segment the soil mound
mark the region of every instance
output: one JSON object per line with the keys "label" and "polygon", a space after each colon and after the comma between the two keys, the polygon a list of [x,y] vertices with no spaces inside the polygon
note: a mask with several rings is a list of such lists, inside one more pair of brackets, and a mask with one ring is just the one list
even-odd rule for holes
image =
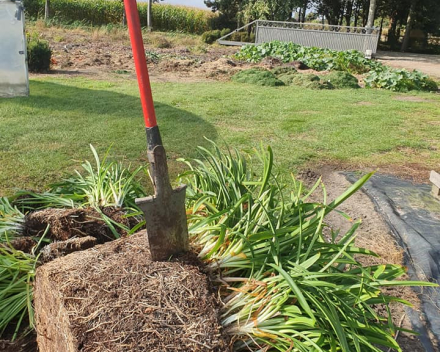
{"label": "soil mound", "polygon": [[221,334],[217,316],[217,305],[214,295],[210,292],[208,279],[191,258],[188,265],[188,256],[169,262],[151,262],[146,233],[141,232],[136,235],[97,246],[88,250],[71,254],[53,261],[38,268],[35,289],[35,306],[39,348],[41,352],[75,351],[88,352],[110,351],[115,352],[130,351],[134,352],[141,351],[157,352],[162,351],[228,351],[228,344]]}

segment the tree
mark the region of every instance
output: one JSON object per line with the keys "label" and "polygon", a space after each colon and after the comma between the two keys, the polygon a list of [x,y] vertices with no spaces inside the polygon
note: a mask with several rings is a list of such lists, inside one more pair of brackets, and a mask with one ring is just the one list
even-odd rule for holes
{"label": "tree", "polygon": [[411,29],[412,29],[414,20],[414,15],[417,3],[417,0],[412,0],[411,2],[410,9],[408,14],[407,21],[404,38],[403,41],[401,49],[402,52],[407,51],[407,50],[409,46]]}
{"label": "tree", "polygon": [[368,19],[366,27],[368,28],[368,32],[371,33],[372,33],[372,29],[374,26],[375,15],[376,7],[376,0],[370,0],[369,8]]}
{"label": "tree", "polygon": [[45,21],[49,20],[50,16],[50,0],[46,0],[45,3],[45,13],[44,17]]}
{"label": "tree", "polygon": [[294,9],[304,4],[304,0],[204,0],[205,4],[215,12],[220,12],[224,18],[224,22],[236,22],[238,27],[252,20],[260,19],[277,20],[283,21],[290,20]]}

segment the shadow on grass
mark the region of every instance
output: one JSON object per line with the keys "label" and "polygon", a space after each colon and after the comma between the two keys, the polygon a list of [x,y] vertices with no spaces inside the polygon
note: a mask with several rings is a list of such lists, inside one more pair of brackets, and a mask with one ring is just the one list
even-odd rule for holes
{"label": "shadow on grass", "polygon": [[[68,78],[60,83],[41,81],[31,81],[31,97],[4,100],[0,106],[0,129],[2,133],[0,144],[0,160],[4,170],[9,170],[0,179],[3,184],[3,188],[35,186],[40,189],[35,183],[42,186],[57,180],[67,170],[80,167],[82,160],[93,160],[88,144],[93,144],[102,157],[108,148],[112,147],[110,154],[112,158],[137,166],[147,163],[145,130],[140,100],[132,85],[112,83],[101,81],[75,80],[71,83]],[[200,117],[171,105],[155,102],[157,118],[168,157],[171,177],[183,170],[183,164],[173,161],[180,157],[190,158],[196,156],[196,146],[209,144],[204,137],[217,140],[217,133],[215,127]],[[15,179],[14,185],[7,184],[11,177]]]}

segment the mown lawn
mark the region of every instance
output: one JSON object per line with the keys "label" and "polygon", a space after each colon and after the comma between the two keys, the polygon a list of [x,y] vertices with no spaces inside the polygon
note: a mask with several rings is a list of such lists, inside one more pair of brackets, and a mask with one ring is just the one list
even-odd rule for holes
{"label": "mown lawn", "polygon": [[[371,168],[387,165],[400,166],[417,164],[427,169],[440,165],[440,95],[425,93],[398,94],[386,91],[361,89],[353,90],[317,91],[292,87],[260,87],[220,82],[200,83],[154,83],[153,90],[159,124],[169,156],[172,174],[176,175],[183,165],[173,161],[178,157],[196,157],[195,146],[208,144],[203,136],[242,149],[257,147],[262,143],[273,147],[276,161],[282,173],[299,170],[314,164],[334,163]],[[110,156],[135,165],[146,163],[146,142],[136,81],[115,76],[114,80],[108,81],[79,78],[39,78],[31,80],[31,97],[0,100],[0,195],[10,194],[14,188],[28,188],[40,190],[66,173],[78,168],[83,160],[92,158],[88,144],[92,144],[103,154],[111,146]]]}

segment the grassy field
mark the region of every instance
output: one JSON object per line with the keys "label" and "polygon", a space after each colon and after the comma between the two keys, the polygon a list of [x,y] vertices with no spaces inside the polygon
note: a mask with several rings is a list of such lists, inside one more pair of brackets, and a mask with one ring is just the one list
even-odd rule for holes
{"label": "grassy field", "polygon": [[[280,172],[286,173],[318,164],[335,163],[354,168],[396,167],[411,165],[428,169],[440,165],[440,117],[440,96],[436,94],[400,94],[377,90],[349,90],[317,91],[292,87],[260,87],[220,82],[200,83],[155,83],[153,89],[159,124],[169,156],[172,175],[176,175],[184,165],[172,161],[178,157],[194,157],[196,145],[208,145],[203,136],[242,149],[257,147],[260,143],[272,145]],[[134,165],[146,163],[146,143],[137,85],[134,80],[116,78],[107,81],[82,78],[40,78],[31,80],[31,96],[27,98],[6,99],[0,100],[0,195],[8,195],[16,188],[43,190],[47,184],[78,168],[84,159],[93,159],[88,144],[93,144],[102,155],[111,146],[110,156]]]}

